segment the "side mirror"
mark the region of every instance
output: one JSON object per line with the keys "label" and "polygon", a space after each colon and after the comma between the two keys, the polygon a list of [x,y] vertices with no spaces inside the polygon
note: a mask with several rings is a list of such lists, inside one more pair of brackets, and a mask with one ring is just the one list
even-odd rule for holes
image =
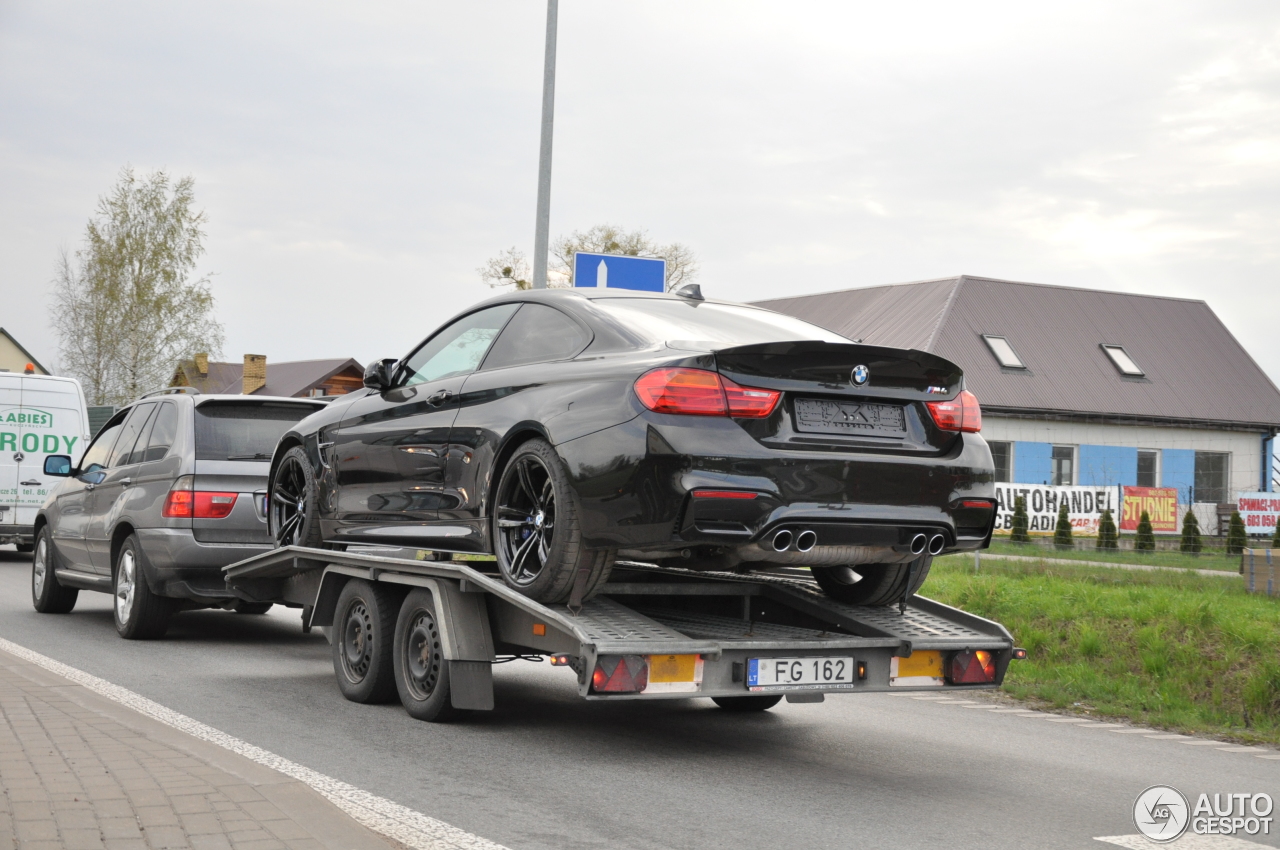
{"label": "side mirror", "polygon": [[363,383],[365,387],[381,391],[385,390],[391,386],[393,370],[398,361],[394,359],[384,359],[369,364],[364,370]]}
{"label": "side mirror", "polygon": [[72,463],[70,456],[60,455],[50,455],[45,457],[43,470],[44,474],[53,477],[69,477],[71,473]]}

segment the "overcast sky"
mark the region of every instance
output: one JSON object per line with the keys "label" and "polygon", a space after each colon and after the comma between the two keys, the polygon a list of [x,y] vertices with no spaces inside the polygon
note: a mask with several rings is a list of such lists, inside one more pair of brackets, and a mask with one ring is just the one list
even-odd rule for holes
{"label": "overcast sky", "polygon": [[[870,3],[561,0],[552,235],[608,221],[691,246],[700,259],[704,292],[735,301],[966,274],[1206,300],[1275,380],[1280,377],[1277,215],[1280,210],[1280,3],[1272,2]],[[198,204],[210,217],[204,270],[211,272],[229,358],[399,357],[446,317],[491,293],[474,271],[490,254],[533,242],[545,4],[537,0],[436,3],[64,3],[0,1],[0,323],[47,364],[60,358],[46,315],[57,252],[78,247],[89,215],[125,165],[195,175]]]}

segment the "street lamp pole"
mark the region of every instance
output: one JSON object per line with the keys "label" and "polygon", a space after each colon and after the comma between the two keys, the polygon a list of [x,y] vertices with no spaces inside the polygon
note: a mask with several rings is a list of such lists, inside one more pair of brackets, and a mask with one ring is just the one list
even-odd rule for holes
{"label": "street lamp pole", "polygon": [[543,93],[538,187],[532,285],[535,290],[547,288],[547,258],[549,247],[549,227],[555,79],[558,0],[548,0]]}

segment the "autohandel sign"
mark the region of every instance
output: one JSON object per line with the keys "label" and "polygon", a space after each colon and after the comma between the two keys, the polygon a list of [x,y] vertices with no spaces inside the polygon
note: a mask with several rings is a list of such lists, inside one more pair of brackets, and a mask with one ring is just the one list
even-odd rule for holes
{"label": "autohandel sign", "polygon": [[1247,534],[1259,534],[1270,533],[1275,530],[1280,512],[1280,493],[1252,492],[1239,494],[1236,507],[1243,519]]}
{"label": "autohandel sign", "polygon": [[1065,503],[1074,533],[1097,534],[1102,512],[1109,509],[1115,517],[1119,501],[1119,486],[1102,487],[1035,485],[1002,483],[996,485],[997,512],[996,533],[1007,533],[1011,532],[1014,509],[1017,497],[1025,498],[1028,517],[1028,530],[1032,533],[1051,534],[1055,530],[1060,507]]}

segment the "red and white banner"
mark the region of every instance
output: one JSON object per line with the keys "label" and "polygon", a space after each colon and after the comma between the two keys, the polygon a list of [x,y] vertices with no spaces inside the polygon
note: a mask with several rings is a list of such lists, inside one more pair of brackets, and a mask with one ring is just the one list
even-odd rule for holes
{"label": "red and white banner", "polygon": [[1280,515],[1280,493],[1252,492],[1238,494],[1237,508],[1244,522],[1246,533],[1256,535],[1273,533]]}
{"label": "red and white banner", "polygon": [[1123,488],[1123,513],[1118,528],[1123,531],[1136,531],[1143,511],[1147,512],[1154,532],[1176,533],[1179,529],[1178,514],[1178,493],[1176,488],[1125,487]]}

